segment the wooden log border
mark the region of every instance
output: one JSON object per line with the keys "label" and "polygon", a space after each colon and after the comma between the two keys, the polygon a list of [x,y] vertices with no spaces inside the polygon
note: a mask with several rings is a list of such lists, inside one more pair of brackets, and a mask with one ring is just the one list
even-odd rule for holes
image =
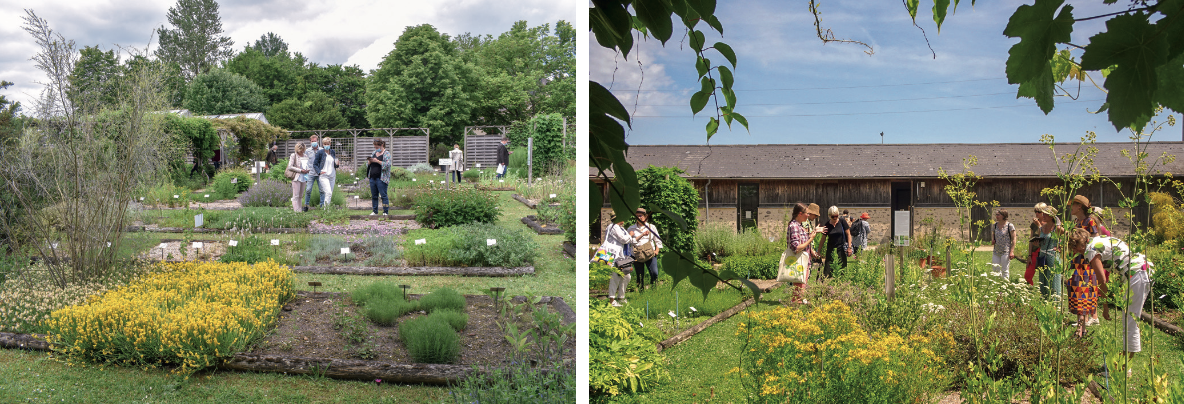
{"label": "wooden log border", "polygon": [[533,203],[532,204],[529,200],[518,194],[512,194],[511,197],[516,200],[524,204],[531,209],[536,209],[537,204]]}
{"label": "wooden log border", "polygon": [[[351,220],[381,220],[385,221],[396,220],[415,220],[415,215],[390,215],[384,216],[379,214],[371,216],[369,215],[350,215],[349,218]],[[365,209],[369,211],[369,208]]]}
{"label": "wooden log border", "polygon": [[570,257],[574,259],[576,255],[576,248],[574,244],[569,242],[565,240],[562,245],[564,252]]}
{"label": "wooden log border", "polygon": [[[703,331],[710,326],[729,318],[755,303],[755,298],[748,298],[737,305],[706,320],[690,328],[656,344],[657,351],[660,352],[676,345]],[[763,292],[767,293],[783,285],[783,283],[779,283],[765,289]]]}
{"label": "wooden log border", "polygon": [[533,275],[535,271],[533,266],[528,266],[511,268],[503,267],[374,267],[352,266],[295,266],[291,267],[294,272],[322,274],[345,275],[386,275],[409,276],[428,276],[449,275],[479,277],[500,277]]}
{"label": "wooden log border", "polygon": [[[200,228],[187,228],[171,227],[149,228],[145,226],[129,226],[124,231],[128,232],[177,233],[184,233],[188,232],[195,233],[237,233],[245,229],[222,229]],[[250,230],[255,233],[269,233],[284,234],[305,233],[309,232],[307,228],[263,228]]]}
{"label": "wooden log border", "polygon": [[488,191],[515,191],[518,190],[514,187],[485,187],[480,185],[476,185],[475,188],[479,190]]}
{"label": "wooden log border", "polygon": [[[401,363],[392,362],[306,357],[288,357],[284,356],[238,353],[224,361],[215,368],[222,370],[310,375],[317,375],[338,379],[371,381],[377,379],[393,383],[447,385],[455,383],[475,374],[488,374],[494,367],[465,365]],[[0,332],[0,347],[11,349],[21,349],[33,351],[51,351],[50,346],[45,340],[46,336],[37,334],[20,334]],[[575,323],[576,315],[561,297],[543,297],[539,302],[548,304],[560,313],[562,320],[569,325]],[[515,297],[514,300],[526,301],[524,297]]]}
{"label": "wooden log border", "polygon": [[544,228],[536,221],[537,217],[534,215],[529,215],[519,220],[540,235],[560,235],[564,234],[564,230],[557,227],[551,228]]}

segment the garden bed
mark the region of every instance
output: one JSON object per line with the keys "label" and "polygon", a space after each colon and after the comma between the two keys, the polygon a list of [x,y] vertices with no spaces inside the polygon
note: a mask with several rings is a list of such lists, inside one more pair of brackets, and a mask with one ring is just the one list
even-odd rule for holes
{"label": "garden bed", "polygon": [[414,220],[416,215],[350,215],[349,218],[351,220],[376,220],[380,221],[403,220]]}
{"label": "garden bed", "polygon": [[551,223],[539,223],[537,216],[533,215],[530,215],[519,220],[525,224],[535,232],[540,235],[560,235],[564,233],[563,229],[559,228],[557,224]]}
{"label": "garden bed", "polygon": [[324,224],[318,221],[314,221],[310,224],[308,232],[314,234],[358,234],[379,235],[383,236],[401,234],[405,234],[408,230],[417,229],[421,227],[418,222],[411,220],[389,219],[377,219],[367,216],[363,216],[367,220],[353,220],[346,224]]}
{"label": "garden bed", "polygon": [[[125,232],[142,232],[165,233],[237,233],[242,231],[242,229],[224,229],[202,228],[163,227],[153,225],[145,226],[129,226],[125,228]],[[253,230],[258,233],[275,233],[282,234],[305,233],[309,232],[309,229],[303,228],[263,228]]]}
{"label": "garden bed", "polygon": [[497,277],[535,275],[534,266],[528,266],[512,268],[498,267],[375,267],[353,266],[295,266],[291,268],[294,272],[324,274],[355,275],[385,275],[408,276],[425,276],[440,275],[486,277]]}
{"label": "garden bed", "polygon": [[515,191],[518,189],[515,187],[488,187],[479,185],[475,185],[475,189],[486,191]]}

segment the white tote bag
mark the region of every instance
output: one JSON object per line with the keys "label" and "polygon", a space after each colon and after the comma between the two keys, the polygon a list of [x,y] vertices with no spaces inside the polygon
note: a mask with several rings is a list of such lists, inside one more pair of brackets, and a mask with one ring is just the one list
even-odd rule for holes
{"label": "white tote bag", "polygon": [[808,250],[795,254],[792,250],[787,248],[781,256],[778,267],[778,275],[776,280],[779,282],[796,283],[805,283],[809,276],[810,260]]}

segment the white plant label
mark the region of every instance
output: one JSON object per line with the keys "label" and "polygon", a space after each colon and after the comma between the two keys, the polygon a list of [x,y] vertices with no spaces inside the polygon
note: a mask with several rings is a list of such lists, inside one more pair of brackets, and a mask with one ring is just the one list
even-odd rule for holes
{"label": "white plant label", "polygon": [[270,243],[274,246],[278,246],[280,244],[278,239],[271,239]]}
{"label": "white plant label", "polygon": [[356,200],[360,198],[358,195],[355,195],[354,198]]}
{"label": "white plant label", "polygon": [[415,178],[414,177],[412,181],[415,182],[418,180]]}
{"label": "white plant label", "polygon": [[51,248],[56,249],[58,248],[59,244],[58,242],[55,242],[51,244]]}
{"label": "white plant label", "polygon": [[496,239],[487,239],[487,246],[491,246],[496,245],[497,241]]}
{"label": "white plant label", "polygon": [[238,245],[238,241],[236,240],[231,240],[228,242],[229,246],[230,246],[234,247]]}
{"label": "white plant label", "polygon": [[255,182],[254,185],[258,185],[258,182]]}
{"label": "white plant label", "polygon": [[340,253],[343,255],[348,254],[350,254],[350,248],[348,247],[344,247],[340,249]]}
{"label": "white plant label", "polygon": [[434,184],[434,180],[429,180],[429,182]]}
{"label": "white plant label", "polygon": [[204,224],[204,214],[199,214],[195,215],[195,227],[202,227]]}
{"label": "white plant label", "polygon": [[673,318],[677,318],[677,316],[673,311],[669,311],[668,314],[669,316]]}
{"label": "white plant label", "polygon": [[111,242],[107,242],[106,244],[109,249],[112,245],[112,243]]}
{"label": "white plant label", "polygon": [[688,308],[693,312],[697,312],[698,310],[692,306]]}
{"label": "white plant label", "polygon": [[209,194],[204,194],[204,198],[209,198]]}
{"label": "white plant label", "polygon": [[140,201],[144,201],[145,199],[144,197],[140,197],[139,199]]}
{"label": "white plant label", "polygon": [[158,247],[163,250],[167,248],[168,244],[162,242]]}
{"label": "white plant label", "polygon": [[193,242],[192,247],[195,249],[201,249],[204,247],[204,243],[202,242]]}
{"label": "white plant label", "polygon": [[503,183],[506,181],[502,180],[499,180],[499,183]]}
{"label": "white plant label", "polygon": [[415,244],[418,245],[426,244],[426,239],[417,239],[416,241],[415,239]]}
{"label": "white plant label", "polygon": [[256,167],[252,167],[251,173],[254,174],[258,173],[257,172],[257,168]]}
{"label": "white plant label", "polygon": [[553,199],[557,197],[557,194],[551,194],[550,193],[549,198]]}
{"label": "white plant label", "polygon": [[174,199],[178,199],[179,197],[179,195],[174,195],[174,197],[173,195]]}
{"label": "white plant label", "polygon": [[479,164],[478,162],[476,165],[476,168],[480,168],[481,166],[480,162]]}
{"label": "white plant label", "polygon": [[238,182],[238,178],[236,177],[234,178],[232,178],[231,182],[232,184],[236,184]]}

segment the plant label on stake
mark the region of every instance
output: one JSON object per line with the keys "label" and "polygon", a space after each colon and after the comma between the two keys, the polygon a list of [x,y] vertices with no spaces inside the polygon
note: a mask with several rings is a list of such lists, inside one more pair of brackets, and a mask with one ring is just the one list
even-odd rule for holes
{"label": "plant label on stake", "polygon": [[195,216],[195,228],[199,228],[203,226],[204,224],[204,214],[198,214],[196,215]]}
{"label": "plant label on stake", "polygon": [[278,239],[272,239],[271,238],[270,243],[272,246],[277,246],[280,244]]}
{"label": "plant label on stake", "polygon": [[179,199],[179,195],[175,194],[174,196],[173,194],[174,199]]}
{"label": "plant label on stake", "polygon": [[204,247],[204,243],[202,242],[193,242],[192,247],[192,248],[197,249],[201,249]]}
{"label": "plant label on stake", "polygon": [[209,194],[204,194],[204,198],[209,198]]}
{"label": "plant label on stake", "polygon": [[497,244],[497,240],[495,239],[487,239],[487,246],[493,246]]}
{"label": "plant label on stake", "polygon": [[233,184],[237,184],[238,180],[238,179],[239,178],[235,177],[231,179],[231,183]]}
{"label": "plant label on stake", "polygon": [[417,178],[413,178],[412,181],[415,182],[417,181]]}
{"label": "plant label on stake", "polygon": [[229,246],[234,247],[238,245],[238,241],[236,240],[231,240],[228,242]]}
{"label": "plant label on stake", "polygon": [[555,199],[557,196],[557,194],[550,194],[549,197],[551,199]]}
{"label": "plant label on stake", "polygon": [[426,239],[417,239],[416,241],[415,239],[415,244],[418,245],[426,244]]}
{"label": "plant label on stake", "polygon": [[348,247],[342,247],[340,250],[340,254],[345,255],[350,254],[350,248]]}

